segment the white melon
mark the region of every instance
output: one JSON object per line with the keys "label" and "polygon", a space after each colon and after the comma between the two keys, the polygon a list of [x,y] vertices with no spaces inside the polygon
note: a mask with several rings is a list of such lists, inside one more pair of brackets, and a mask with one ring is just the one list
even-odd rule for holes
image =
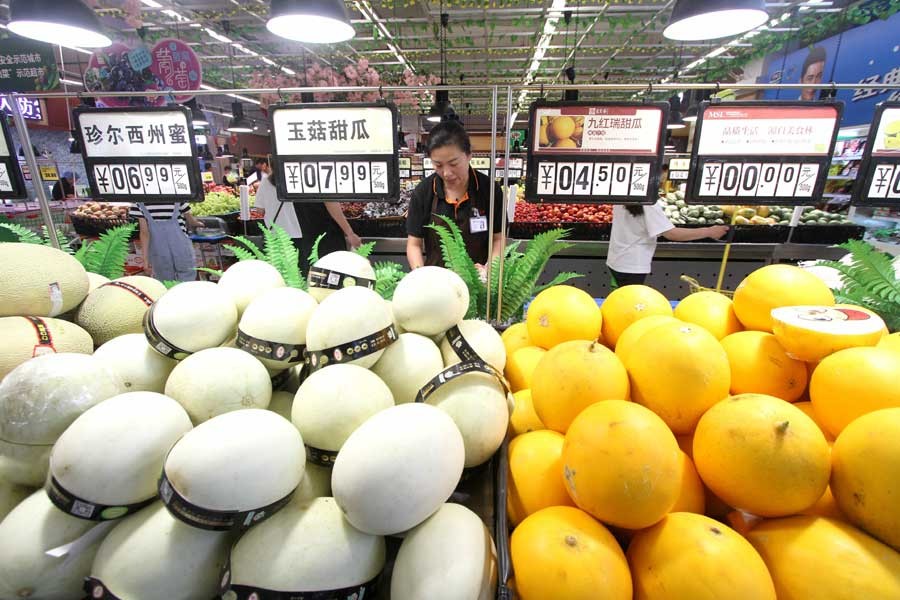
{"label": "white melon", "polygon": [[361,531],[375,535],[390,535],[403,532],[416,526],[437,510],[452,494],[462,473],[465,456],[463,441],[459,431],[447,414],[426,404],[402,404],[377,413],[351,434],[339,453],[333,468],[332,489],[335,499],[352,525]]}
{"label": "white melon", "polygon": [[400,548],[392,571],[390,600],[419,600],[425,598],[436,600],[491,600],[495,597],[498,578],[495,545],[484,523],[474,512],[458,504],[447,503],[418,527],[407,533]]}
{"label": "white melon", "polygon": [[223,414],[197,426],[178,441],[170,452],[165,464],[165,471],[173,488],[191,503],[207,509],[221,511],[243,511],[264,507],[286,496],[300,484],[304,474],[305,452],[301,435],[289,421],[267,410],[248,409]]}
{"label": "white melon", "polygon": [[386,384],[376,375],[367,369],[351,364],[334,364],[312,373],[303,383],[296,394],[292,408],[291,419],[300,432],[306,444],[313,448],[330,451],[338,451],[352,432],[370,417],[378,412],[394,405],[392,393]]}
{"label": "white melon", "polygon": [[500,446],[507,432],[509,421],[509,408],[506,397],[500,385],[493,376],[480,373],[469,373],[449,381],[441,386],[427,398],[427,403],[439,408],[451,417],[459,429],[465,444],[465,467],[470,468],[487,462]]}
{"label": "white melon", "polygon": [[[310,294],[296,288],[285,287],[268,290],[256,297],[243,312],[238,328],[241,333],[255,339],[240,343],[242,336],[238,338],[240,348],[254,355],[269,369],[281,370],[300,363],[303,359],[301,346],[306,345],[306,335],[308,322],[318,303]],[[295,346],[296,353],[291,354],[289,346]],[[257,340],[265,341],[261,345]]]}
{"label": "white melon", "polygon": [[21,502],[34,491],[32,488],[10,482],[0,478],[0,522]]}
{"label": "white melon", "polygon": [[[311,316],[307,330],[307,348],[311,351],[320,351],[329,349],[361,339],[381,331],[391,326],[393,322],[390,307],[376,292],[363,287],[349,287],[338,291],[326,298],[316,309]],[[375,364],[384,350],[378,350],[354,360],[345,362],[367,368]]]}
{"label": "white melon", "polygon": [[12,316],[0,318],[0,380],[16,367],[31,358],[45,353],[62,352],[92,354],[94,343],[89,333],[77,325],[60,319],[45,317]]}
{"label": "white melon", "polygon": [[316,498],[331,496],[331,480],[332,472],[331,468],[309,463],[305,464],[305,471],[303,480],[294,495],[294,501],[308,501]]}
{"label": "white melon", "polygon": [[186,352],[190,353],[220,345],[235,334],[238,317],[237,309],[231,296],[216,284],[206,281],[193,281],[179,284],[167,291],[152,307],[153,323],[165,341]]}
{"label": "white melon", "polygon": [[[459,331],[478,356],[502,373],[506,363],[506,351],[500,334],[489,324],[482,320],[464,320],[458,324]],[[440,346],[445,366],[450,366],[462,361],[450,343],[449,339],[445,337]]]}
{"label": "white melon", "polygon": [[412,271],[399,282],[393,297],[393,307],[395,316],[404,330],[429,336],[438,335],[463,320],[469,305],[469,292],[463,280],[451,270],[432,266],[426,266]]}
{"label": "white melon", "polygon": [[118,523],[101,544],[90,571],[91,576],[99,581],[110,593],[125,600],[203,600],[217,596],[221,571],[226,563],[230,539],[226,532],[209,531],[189,526],[170,515],[161,503],[156,503]]}
{"label": "white melon", "polygon": [[96,273],[91,272],[87,272],[89,280],[89,289],[88,294],[103,285],[110,282],[111,280],[104,276]]}
{"label": "white melon", "polygon": [[43,445],[53,444],[62,433],[81,413],[98,403],[125,391],[121,379],[104,364],[90,355],[70,353],[58,353],[40,356],[19,365],[0,382],[0,438],[10,443]]}
{"label": "white melon", "polygon": [[35,445],[13,444],[0,440],[0,479],[14,484],[30,487],[39,487],[45,484],[49,470],[49,459],[53,445]]}
{"label": "white melon", "polygon": [[70,311],[81,303],[87,295],[89,287],[89,279],[83,266],[73,257],[62,251],[39,244],[11,243],[0,243],[0,317],[26,315],[54,317]]}
{"label": "white melon", "polygon": [[109,399],[88,410],[74,421],[55,444],[50,461],[50,473],[62,488],[74,496],[89,503],[114,507],[118,517],[118,507],[140,503],[156,496],[158,479],[167,453],[179,438],[192,428],[191,421],[184,409],[172,398],[153,392],[130,392]]}
{"label": "white melon", "polygon": [[116,337],[96,349],[93,356],[107,366],[121,378],[127,391],[142,391],[163,393],[167,379],[178,362],[162,355],[152,349],[143,334],[135,333]]}
{"label": "white melon", "polygon": [[[104,531],[105,525],[67,515],[55,507],[43,490],[38,490],[13,509],[0,524],[0,598],[11,600],[30,598],[45,600],[78,600],[84,597],[82,589],[84,579],[88,574],[103,536],[92,539],[82,537],[97,528],[101,528],[96,533]],[[48,551],[59,548],[82,539],[85,546],[74,548],[71,555],[51,556]]]}
{"label": "white melon", "polygon": [[294,397],[294,393],[283,391],[274,391],[272,394],[272,398],[267,410],[272,411],[286,419],[291,421],[291,414]]}
{"label": "white melon", "polygon": [[106,284],[91,292],[77,310],[75,316],[76,322],[91,334],[96,345],[101,345],[118,336],[131,333],[141,333],[143,329],[143,318],[152,303],[166,293],[166,287],[156,279],[144,276],[129,276],[117,279]]}
{"label": "white melon", "polygon": [[[349,276],[355,279],[343,279],[343,287],[362,285],[354,278],[360,278],[375,281],[375,273],[370,261],[366,258],[354,252],[342,251],[337,251],[320,258],[313,266],[317,268],[327,270],[342,275]],[[337,290],[323,286],[319,279],[312,277],[308,277],[309,289],[311,295],[320,302]]]}
{"label": "white melon", "polygon": [[396,342],[387,348],[371,370],[387,384],[391,391],[396,404],[414,402],[419,390],[435,376],[443,370],[444,364],[441,352],[433,341],[427,337],[412,333],[401,333]]}
{"label": "white melon", "polygon": [[174,368],[166,383],[165,394],[178,401],[187,411],[194,423],[198,424],[219,415],[232,411],[250,408],[267,408],[271,400],[272,388],[268,372],[260,362],[244,351],[232,348],[211,348],[190,355]]}
{"label": "white melon", "polygon": [[240,315],[255,298],[269,290],[286,286],[285,281],[277,269],[267,262],[259,260],[245,260],[233,264],[223,273],[218,282],[218,286],[232,298]]}
{"label": "white melon", "polygon": [[888,331],[882,318],[870,310],[859,306],[839,304],[835,306],[793,306],[776,308],[771,311],[774,335],[787,354],[795,359],[811,363],[817,363],[835,352],[849,348],[863,346],[875,346]]}

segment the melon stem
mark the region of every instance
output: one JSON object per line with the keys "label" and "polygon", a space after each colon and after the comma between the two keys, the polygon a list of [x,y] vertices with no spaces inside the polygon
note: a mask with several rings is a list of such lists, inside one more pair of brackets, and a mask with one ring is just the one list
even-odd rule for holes
{"label": "melon stem", "polygon": [[784,421],[776,425],[776,430],[778,433],[783,435],[787,432],[789,425],[789,421]]}

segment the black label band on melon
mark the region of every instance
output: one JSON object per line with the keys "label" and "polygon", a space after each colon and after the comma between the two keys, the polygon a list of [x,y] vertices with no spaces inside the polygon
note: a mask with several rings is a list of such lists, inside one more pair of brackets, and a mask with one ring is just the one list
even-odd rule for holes
{"label": "black label band on melon", "polygon": [[509,390],[508,384],[503,376],[496,368],[482,360],[478,359],[476,360],[468,360],[451,366],[445,369],[433,378],[420,389],[414,401],[420,403],[424,402],[442,386],[451,381],[463,375],[470,373],[482,373],[493,376],[499,383],[505,396]]}
{"label": "black label band on melon", "polygon": [[96,578],[92,577],[86,577],[83,587],[84,591],[88,594],[87,598],[91,600],[121,600],[118,596],[114,595],[105,585],[103,582]]}
{"label": "black label band on melon", "polygon": [[154,300],[137,287],[127,283],[119,281],[111,281],[99,287],[112,286],[121,288],[131,293],[143,302],[146,306],[150,307],[154,302]]}
{"label": "black label band on melon", "polygon": [[237,347],[257,357],[277,361],[295,364],[303,360],[305,345],[296,344],[296,345],[265,340],[251,336],[247,334],[239,328],[238,330],[236,343]]}
{"label": "black label band on melon", "polygon": [[328,468],[332,468],[339,452],[335,451],[325,450],[306,445],[305,444],[307,461],[308,461],[314,464]]}
{"label": "black label band on melon", "polygon": [[470,343],[466,340],[458,326],[455,325],[446,332],[446,338],[451,347],[459,358],[463,361],[479,361],[486,362],[483,358],[479,356]]}
{"label": "black label band on melon", "polygon": [[159,331],[155,325],[154,318],[154,311],[157,305],[153,304],[143,317],[143,329],[146,337],[149,343],[156,351],[165,356],[177,360],[182,360],[191,354],[191,352],[186,351],[176,346],[165,338]]}
{"label": "black label band on melon", "polygon": [[318,351],[307,350],[305,354],[305,362],[310,368],[310,373],[331,364],[347,363],[382,350],[397,340],[397,334],[393,324],[386,328],[359,339],[337,346]]}
{"label": "black label band on melon", "polygon": [[105,505],[92,502],[79,497],[64,488],[51,473],[45,486],[45,490],[52,503],[63,512],[81,519],[96,521],[105,521],[117,519],[133,513],[157,501],[155,496],[141,502],[125,505]]}
{"label": "black label band on melon", "polygon": [[56,351],[53,341],[52,335],[46,322],[42,319],[38,317],[26,316],[24,318],[29,321],[34,328],[37,338],[37,343],[34,347],[32,356],[35,357],[49,353],[55,353]]}
{"label": "black label band on melon", "polygon": [[313,266],[309,268],[308,277],[309,287],[333,290],[339,290],[344,288],[357,286],[375,290],[375,280],[361,277],[354,276],[337,271],[326,269],[319,267]]}
{"label": "black label band on melon", "polygon": [[[275,591],[254,586],[242,585],[228,585],[228,588],[219,594],[224,600],[364,600],[368,598],[375,598],[376,587],[380,574],[368,582],[355,586],[338,589],[306,592]],[[230,573],[226,575],[230,578]]]}
{"label": "black label band on melon", "polygon": [[288,503],[294,494],[295,489],[282,498],[268,505],[250,510],[236,511],[220,511],[201,507],[190,502],[177,492],[169,480],[164,470],[159,480],[158,487],[160,497],[171,514],[178,519],[187,524],[197,528],[214,531],[240,531],[245,530],[263,521],[274,514]]}

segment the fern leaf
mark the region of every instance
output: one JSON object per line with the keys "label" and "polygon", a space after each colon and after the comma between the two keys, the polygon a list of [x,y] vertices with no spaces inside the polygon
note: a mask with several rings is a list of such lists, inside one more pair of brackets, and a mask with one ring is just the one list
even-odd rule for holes
{"label": "fern leaf", "polygon": [[375,291],[383,298],[390,301],[399,282],[406,274],[398,263],[390,262],[378,262],[374,266],[376,281]]}
{"label": "fern leaf", "polygon": [[277,225],[272,225],[271,232],[275,252],[275,256],[269,256],[270,260],[279,271],[288,286],[300,289],[305,289],[305,282],[300,272],[299,263],[299,253],[290,236],[283,228]]}
{"label": "fern leaf", "polygon": [[[250,256],[249,258],[239,258],[239,260],[250,260],[254,259],[261,260],[266,260],[266,256],[258,247],[254,242],[243,236],[230,236],[230,238],[243,245]],[[233,249],[236,246],[230,245],[228,247]],[[236,252],[235,256],[239,256]]]}
{"label": "fern leaf", "polygon": [[355,250],[355,253],[365,258],[367,258],[371,255],[375,248],[376,242],[373,241],[363,244]]}
{"label": "fern leaf", "polygon": [[83,266],[86,261],[86,257],[89,251],[91,246],[94,242],[91,240],[84,240],[81,245],[75,253],[74,256]]}
{"label": "fern leaf", "polygon": [[0,223],[0,226],[16,235],[19,243],[36,244],[44,244],[44,242],[39,235],[30,229],[15,223]]}
{"label": "fern leaf", "polygon": [[123,276],[131,237],[137,224],[131,223],[130,224],[114,227],[101,234],[98,240],[91,244],[84,254],[84,266],[86,270],[103,276],[109,279],[115,279]]}
{"label": "fern leaf", "polygon": [[559,241],[568,235],[568,230],[562,229],[555,229],[537,235],[528,245],[523,257],[517,261],[517,266],[510,274],[509,278],[504,277],[504,309],[501,317],[504,321],[515,315],[521,314],[525,302],[535,294],[534,290],[538,280],[552,255],[572,245]]}
{"label": "fern leaf", "polygon": [[311,266],[316,263],[319,259],[319,247],[320,243],[326,235],[325,233],[321,233],[315,240],[308,258],[308,264]]}
{"label": "fern leaf", "polygon": [[447,225],[427,225],[436,232],[440,240],[442,256],[446,267],[461,277],[469,289],[470,301],[467,318],[472,318],[484,314],[487,289],[481,281],[479,273],[466,248],[461,232],[455,222],[448,218],[438,215]]}
{"label": "fern leaf", "polygon": [[248,260],[253,260],[258,258],[252,252],[243,247],[227,244],[222,247],[229,249],[235,256],[239,261]]}
{"label": "fern leaf", "polygon": [[183,282],[177,280],[166,280],[162,282],[164,286],[168,289],[170,289]]}
{"label": "fern leaf", "polygon": [[212,269],[204,267],[196,267],[195,270],[199,272],[205,272],[219,278],[223,275],[223,271],[221,270]]}
{"label": "fern leaf", "polygon": [[535,295],[546,289],[557,285],[561,285],[573,279],[584,277],[584,275],[576,272],[561,272],[549,282],[543,285],[535,287],[532,293]]}

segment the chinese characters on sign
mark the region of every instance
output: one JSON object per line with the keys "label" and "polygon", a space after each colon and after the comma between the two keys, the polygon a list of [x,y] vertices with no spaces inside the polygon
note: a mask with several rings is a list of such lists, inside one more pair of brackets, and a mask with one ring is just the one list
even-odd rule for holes
{"label": "chinese characters on sign", "polygon": [[864,150],[860,171],[863,175],[862,184],[854,185],[853,204],[867,206],[900,206],[900,103],[880,103],[876,109],[874,119],[870,127],[868,140]]}
{"label": "chinese characters on sign", "polygon": [[[24,119],[29,120],[35,120],[39,121],[43,120],[43,113],[40,99],[32,99],[24,97],[18,97],[18,103],[20,111]],[[9,96],[2,96],[0,99],[0,112],[7,114],[12,114],[12,108],[10,104]]]}
{"label": "chinese characters on sign", "polygon": [[14,147],[11,143],[10,132],[5,118],[0,118],[0,199],[21,199],[26,197],[24,181],[17,160],[12,151]]}
{"label": "chinese characters on sign", "polygon": [[0,44],[0,93],[7,92],[20,92],[43,91],[51,90],[57,87],[59,82],[59,75],[52,49],[50,45],[14,36],[3,38]]}

